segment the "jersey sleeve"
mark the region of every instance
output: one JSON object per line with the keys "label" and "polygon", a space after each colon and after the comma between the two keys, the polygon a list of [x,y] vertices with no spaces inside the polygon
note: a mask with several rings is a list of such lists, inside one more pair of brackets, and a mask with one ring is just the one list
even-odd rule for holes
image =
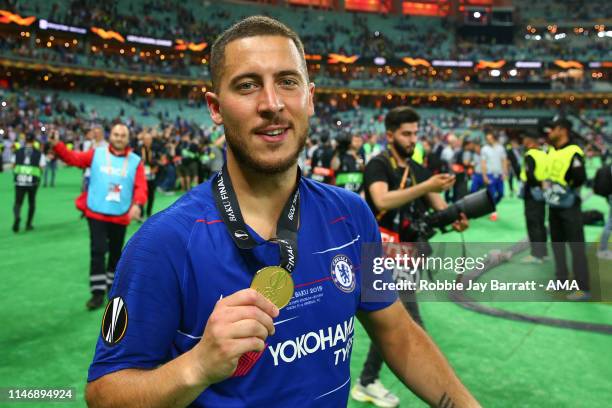
{"label": "jersey sleeve", "polygon": [[361,284],[360,302],[357,309],[369,312],[383,309],[394,303],[398,296],[396,291],[374,292],[373,285],[374,279],[379,279],[386,283],[393,282],[391,271],[386,271],[380,275],[373,274],[372,264],[373,258],[377,256],[382,256],[383,250],[380,232],[376,220],[370,210],[362,200],[360,208],[363,213],[361,216],[363,223],[364,238],[362,242],[362,255],[360,272]]}
{"label": "jersey sleeve", "polygon": [[162,213],[144,224],[129,242],[124,251],[118,265],[112,290],[109,295],[110,300],[104,314],[101,330],[97,343],[93,361],[89,369],[88,382],[93,381],[107,374],[128,368],[141,369],[152,369],[170,360],[172,343],[181,320],[181,288],[180,279],[186,257],[186,243],[189,232],[185,224]]}

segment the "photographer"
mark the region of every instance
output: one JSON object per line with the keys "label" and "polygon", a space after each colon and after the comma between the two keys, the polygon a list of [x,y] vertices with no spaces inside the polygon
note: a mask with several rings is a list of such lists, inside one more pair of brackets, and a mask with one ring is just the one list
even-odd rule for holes
{"label": "photographer", "polygon": [[[448,207],[439,193],[452,188],[456,177],[444,173],[434,175],[411,159],[417,140],[419,115],[409,107],[398,107],[391,110],[384,119],[388,144],[388,149],[371,160],[365,168],[364,183],[366,200],[371,210],[377,218],[383,242],[423,242],[428,239],[416,227],[429,208],[439,211]],[[372,401],[378,406],[393,407],[399,405],[399,399],[384,387],[378,379],[383,360],[375,347],[371,345],[359,382],[351,391],[352,398],[361,401]],[[409,293],[401,297],[403,304],[417,323],[422,326],[422,322],[414,293]],[[455,230],[464,231],[468,225],[465,215],[461,214],[461,218],[452,224]]]}
{"label": "photographer", "polygon": [[362,143],[360,136],[356,135],[351,136],[349,133],[343,133],[336,138],[337,146],[331,164],[336,176],[336,185],[358,194],[362,192],[363,182],[364,160],[358,153]]}

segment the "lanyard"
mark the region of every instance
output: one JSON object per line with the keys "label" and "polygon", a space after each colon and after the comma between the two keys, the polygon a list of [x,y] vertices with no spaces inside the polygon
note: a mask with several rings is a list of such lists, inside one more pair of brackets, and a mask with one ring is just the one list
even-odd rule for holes
{"label": "lanyard", "polygon": [[[127,174],[128,160],[128,155],[126,155],[123,161],[123,164],[121,172],[121,177],[125,178]],[[112,167],[111,158],[111,155],[108,149],[106,151],[106,163],[109,170],[109,172]]]}
{"label": "lanyard", "polygon": [[[259,245],[249,233],[241,213],[238,201],[230,179],[226,163],[223,167],[217,175],[213,183],[213,190],[216,206],[221,214],[224,223],[228,229],[233,241],[239,249],[251,249]],[[277,225],[277,237],[269,240],[269,242],[278,242],[280,251],[281,267],[285,269],[290,273],[294,271],[297,261],[297,234],[299,218],[299,189],[297,186],[285,204]],[[299,168],[297,178],[299,184],[300,173]]]}

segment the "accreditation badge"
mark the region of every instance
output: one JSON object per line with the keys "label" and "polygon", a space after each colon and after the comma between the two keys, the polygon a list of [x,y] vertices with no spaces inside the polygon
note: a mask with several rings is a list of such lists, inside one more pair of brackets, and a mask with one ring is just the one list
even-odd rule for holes
{"label": "accreditation badge", "polygon": [[107,194],[105,200],[111,202],[120,202],[121,200],[120,193],[121,195],[122,186],[121,184],[111,183],[109,183],[109,186]]}

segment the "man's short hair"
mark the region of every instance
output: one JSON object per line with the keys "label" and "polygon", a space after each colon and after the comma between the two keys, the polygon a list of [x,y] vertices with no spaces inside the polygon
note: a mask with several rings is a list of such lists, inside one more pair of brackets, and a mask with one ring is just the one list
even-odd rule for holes
{"label": "man's short hair", "polygon": [[295,45],[301,57],[304,71],[308,77],[303,45],[299,37],[294,31],[284,24],[272,18],[264,16],[252,16],[242,20],[235,24],[225,31],[216,39],[211,48],[210,67],[212,86],[215,92],[219,91],[220,78],[222,74],[226,47],[230,42],[244,38],[259,36],[281,36],[291,39]]}
{"label": "man's short hair", "polygon": [[412,123],[419,122],[420,117],[416,111],[409,107],[400,106],[392,109],[385,117],[385,127],[386,131],[393,132],[400,128],[403,123]]}

